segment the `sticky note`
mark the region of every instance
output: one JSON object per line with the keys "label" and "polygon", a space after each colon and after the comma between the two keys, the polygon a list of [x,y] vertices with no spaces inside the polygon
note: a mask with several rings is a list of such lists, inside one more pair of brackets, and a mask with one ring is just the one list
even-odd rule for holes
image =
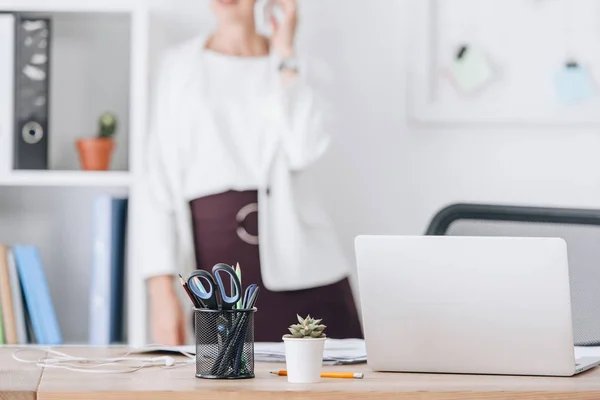
{"label": "sticky note", "polygon": [[590,99],[595,96],[596,92],[593,79],[589,71],[585,67],[575,63],[568,63],[557,72],[555,78],[556,92],[559,100],[568,105],[572,105],[580,103]]}
{"label": "sticky note", "polygon": [[475,46],[462,46],[458,51],[456,57],[452,62],[449,68],[449,73],[452,83],[461,91],[467,93],[472,93],[478,91],[495,79],[496,73],[493,65],[486,54]]}

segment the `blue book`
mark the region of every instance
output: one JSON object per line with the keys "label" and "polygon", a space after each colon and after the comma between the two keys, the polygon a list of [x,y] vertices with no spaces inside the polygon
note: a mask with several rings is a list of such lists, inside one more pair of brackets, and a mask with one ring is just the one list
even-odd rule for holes
{"label": "blue book", "polygon": [[13,247],[13,253],[22,287],[26,308],[30,318],[37,344],[48,345],[58,345],[62,344],[62,335],[49,289],[40,256],[38,250],[35,246],[27,245],[18,245]]}
{"label": "blue book", "polygon": [[127,206],[127,198],[115,198],[105,195],[97,198],[94,204],[93,223],[93,235],[94,241],[90,289],[89,344],[96,346],[105,346],[123,341],[123,317],[125,246]]}
{"label": "blue book", "polygon": [[128,201],[124,198],[113,198],[112,202],[111,227],[112,233],[111,237],[112,241],[111,248],[111,267],[112,271],[111,282],[111,299],[110,304],[111,318],[110,340],[111,344],[124,342],[124,329],[123,322],[124,316],[123,311],[125,307],[124,301],[125,279],[125,253],[127,225],[127,211]]}

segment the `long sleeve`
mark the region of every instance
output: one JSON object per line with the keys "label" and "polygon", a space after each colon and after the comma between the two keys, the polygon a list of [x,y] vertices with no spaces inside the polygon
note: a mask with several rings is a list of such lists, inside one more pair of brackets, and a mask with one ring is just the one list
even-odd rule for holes
{"label": "long sleeve", "polygon": [[160,69],[155,89],[149,138],[145,153],[143,177],[139,183],[137,194],[138,195],[137,208],[140,226],[136,234],[140,250],[142,277],[146,279],[155,276],[176,274],[177,268],[177,252],[175,214],[174,210],[176,202],[174,194],[172,176],[169,172],[172,148],[169,141],[165,139],[168,134],[173,131],[173,112],[169,99],[169,93],[173,88],[168,76],[168,70],[163,63]]}
{"label": "long sleeve", "polygon": [[285,129],[282,133],[283,144],[291,170],[303,170],[318,160],[327,150],[331,142],[331,136],[326,127],[326,123],[330,108],[325,98],[324,93],[327,75],[324,68],[317,69],[317,63],[309,65],[305,63],[301,67],[298,76],[290,82],[281,82],[278,89],[282,108]]}

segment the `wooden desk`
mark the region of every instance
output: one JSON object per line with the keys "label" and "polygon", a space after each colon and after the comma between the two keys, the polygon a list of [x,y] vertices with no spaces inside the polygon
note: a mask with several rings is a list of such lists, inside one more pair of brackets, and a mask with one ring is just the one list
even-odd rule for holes
{"label": "wooden desk", "polygon": [[[372,373],[367,366],[325,368],[329,370],[349,370],[365,372],[364,380],[328,379],[313,385],[288,385],[286,378],[268,374],[284,367],[276,364],[257,364],[257,379],[241,381],[208,381],[195,378],[193,365],[171,370],[149,369],[130,374],[109,375],[81,373],[52,369],[43,369],[12,360],[13,348],[0,348],[0,400],[44,400],[93,399],[111,400],[122,399],[217,400],[238,399],[259,400],[324,398],[328,400],[341,399],[424,399],[447,400],[482,399],[584,399],[595,400],[600,399],[600,368],[569,378],[504,377],[500,376],[470,376]],[[78,349],[63,349],[68,354],[87,356],[115,356],[125,353],[122,349]]]}

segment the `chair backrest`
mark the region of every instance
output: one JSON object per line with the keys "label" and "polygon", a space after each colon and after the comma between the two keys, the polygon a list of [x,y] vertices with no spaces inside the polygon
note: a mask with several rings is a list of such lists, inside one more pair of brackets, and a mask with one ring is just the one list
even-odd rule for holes
{"label": "chair backrest", "polygon": [[582,346],[600,346],[600,210],[588,210],[473,204],[455,204],[441,210],[432,220],[427,230],[426,235],[473,236],[548,237],[559,237],[564,239],[568,246],[574,335],[575,345]]}

